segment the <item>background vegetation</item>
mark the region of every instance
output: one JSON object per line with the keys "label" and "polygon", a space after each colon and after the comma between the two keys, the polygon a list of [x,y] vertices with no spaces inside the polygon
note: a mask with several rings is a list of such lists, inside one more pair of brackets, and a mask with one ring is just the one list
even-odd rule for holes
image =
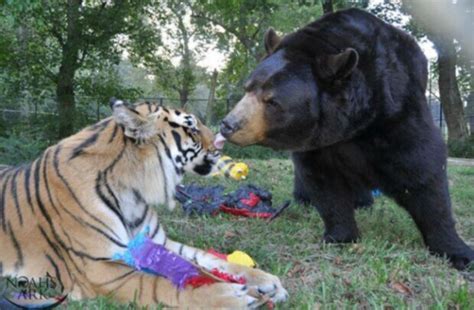
{"label": "background vegetation", "polygon": [[[452,157],[474,157],[474,56],[472,34],[472,0],[417,1],[413,0],[234,0],[230,1],[176,0],[103,1],[97,0],[0,0],[0,164],[15,164],[33,159],[48,145],[109,114],[108,99],[113,96],[130,100],[149,98],[167,105],[184,107],[214,126],[241,97],[243,81],[263,56],[262,34],[272,25],[281,35],[293,31],[328,12],[353,7],[365,9],[414,35],[420,43],[431,41],[439,57],[431,61],[428,98],[436,123],[443,124]],[[472,271],[460,273],[450,268],[445,261],[428,254],[415,227],[409,217],[390,200],[382,196],[371,209],[358,211],[357,217],[363,236],[361,243],[345,246],[325,245],[319,242],[323,227],[321,220],[311,207],[293,204],[284,215],[271,224],[261,221],[227,216],[184,218],[181,212],[163,214],[168,233],[175,239],[204,248],[212,247],[224,252],[239,249],[249,252],[262,267],[282,277],[290,292],[291,300],[280,308],[306,309],[354,307],[371,308],[474,308],[474,275]],[[291,195],[293,171],[287,153],[273,151],[259,147],[239,148],[227,144],[225,152],[236,158],[246,158],[251,168],[250,181],[273,191],[275,205],[279,205]],[[450,166],[449,173],[454,208],[460,232],[470,245],[474,245],[472,210],[474,198],[474,168]],[[71,309],[127,308],[131,305],[118,305],[105,297],[97,300],[69,303]],[[229,191],[240,184],[226,180],[219,180]],[[215,184],[215,179],[202,180],[190,178],[185,181]]]}
{"label": "background vegetation", "polygon": [[30,149],[52,143],[66,136],[108,114],[107,101],[113,96],[133,101],[139,98],[150,98],[162,101],[165,105],[181,106],[198,115],[209,124],[216,124],[242,95],[242,83],[264,54],[262,40],[264,32],[272,25],[281,35],[295,30],[325,13],[351,7],[357,7],[368,10],[390,23],[409,31],[421,42],[430,40],[439,57],[431,62],[429,96],[436,122],[445,125],[453,156],[474,156],[471,137],[474,133],[474,55],[472,37],[468,31],[472,18],[471,0],[448,1],[444,0],[436,1],[437,5],[429,6],[426,1],[388,0],[240,0],[236,1],[176,0],[103,1],[63,0],[42,1],[38,0],[10,1],[2,0],[0,4],[0,135],[0,155],[10,152],[15,145]]}

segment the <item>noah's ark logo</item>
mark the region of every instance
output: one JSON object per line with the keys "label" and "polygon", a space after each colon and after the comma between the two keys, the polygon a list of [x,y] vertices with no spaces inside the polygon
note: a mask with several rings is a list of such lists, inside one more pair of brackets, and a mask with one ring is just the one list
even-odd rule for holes
{"label": "noah's ark logo", "polygon": [[49,274],[44,277],[34,278],[23,276],[16,277],[0,278],[0,308],[9,304],[24,309],[52,309],[63,303],[67,298],[67,294],[65,293],[61,283]]}

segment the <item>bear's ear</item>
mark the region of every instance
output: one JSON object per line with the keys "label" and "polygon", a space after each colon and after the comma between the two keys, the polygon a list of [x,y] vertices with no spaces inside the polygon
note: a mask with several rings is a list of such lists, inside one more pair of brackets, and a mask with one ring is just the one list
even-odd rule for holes
{"label": "bear's ear", "polygon": [[264,43],[266,51],[268,55],[271,55],[281,41],[281,37],[277,35],[273,28],[269,28],[265,33],[264,38]]}
{"label": "bear's ear", "polygon": [[347,48],[342,52],[338,54],[323,56],[317,60],[317,71],[319,75],[322,79],[329,80],[343,79],[350,75],[357,65],[359,57],[358,53],[355,49],[351,48]]}

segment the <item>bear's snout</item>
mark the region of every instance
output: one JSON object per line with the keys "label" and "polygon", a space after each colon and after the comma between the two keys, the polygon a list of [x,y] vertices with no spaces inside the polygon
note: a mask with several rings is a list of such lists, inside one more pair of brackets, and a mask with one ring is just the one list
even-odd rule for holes
{"label": "bear's snout", "polygon": [[229,138],[232,134],[238,130],[239,124],[235,117],[229,115],[221,122],[220,129],[221,134],[226,138]]}

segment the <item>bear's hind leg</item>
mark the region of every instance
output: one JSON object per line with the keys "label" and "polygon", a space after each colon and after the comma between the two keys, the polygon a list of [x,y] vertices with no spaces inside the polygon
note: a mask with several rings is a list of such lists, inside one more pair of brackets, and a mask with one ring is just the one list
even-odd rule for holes
{"label": "bear's hind leg", "polygon": [[407,210],[414,220],[422,234],[425,243],[432,253],[447,257],[456,269],[464,269],[470,264],[474,263],[474,252],[458,235],[455,228],[455,222],[452,216],[451,206],[446,175],[436,179],[416,190],[412,190],[406,189],[394,195],[397,202]]}
{"label": "bear's hind leg", "polygon": [[374,203],[374,199],[372,193],[372,191],[368,190],[364,190],[366,191],[361,191],[358,196],[355,203],[355,209],[366,209],[371,207]]}

